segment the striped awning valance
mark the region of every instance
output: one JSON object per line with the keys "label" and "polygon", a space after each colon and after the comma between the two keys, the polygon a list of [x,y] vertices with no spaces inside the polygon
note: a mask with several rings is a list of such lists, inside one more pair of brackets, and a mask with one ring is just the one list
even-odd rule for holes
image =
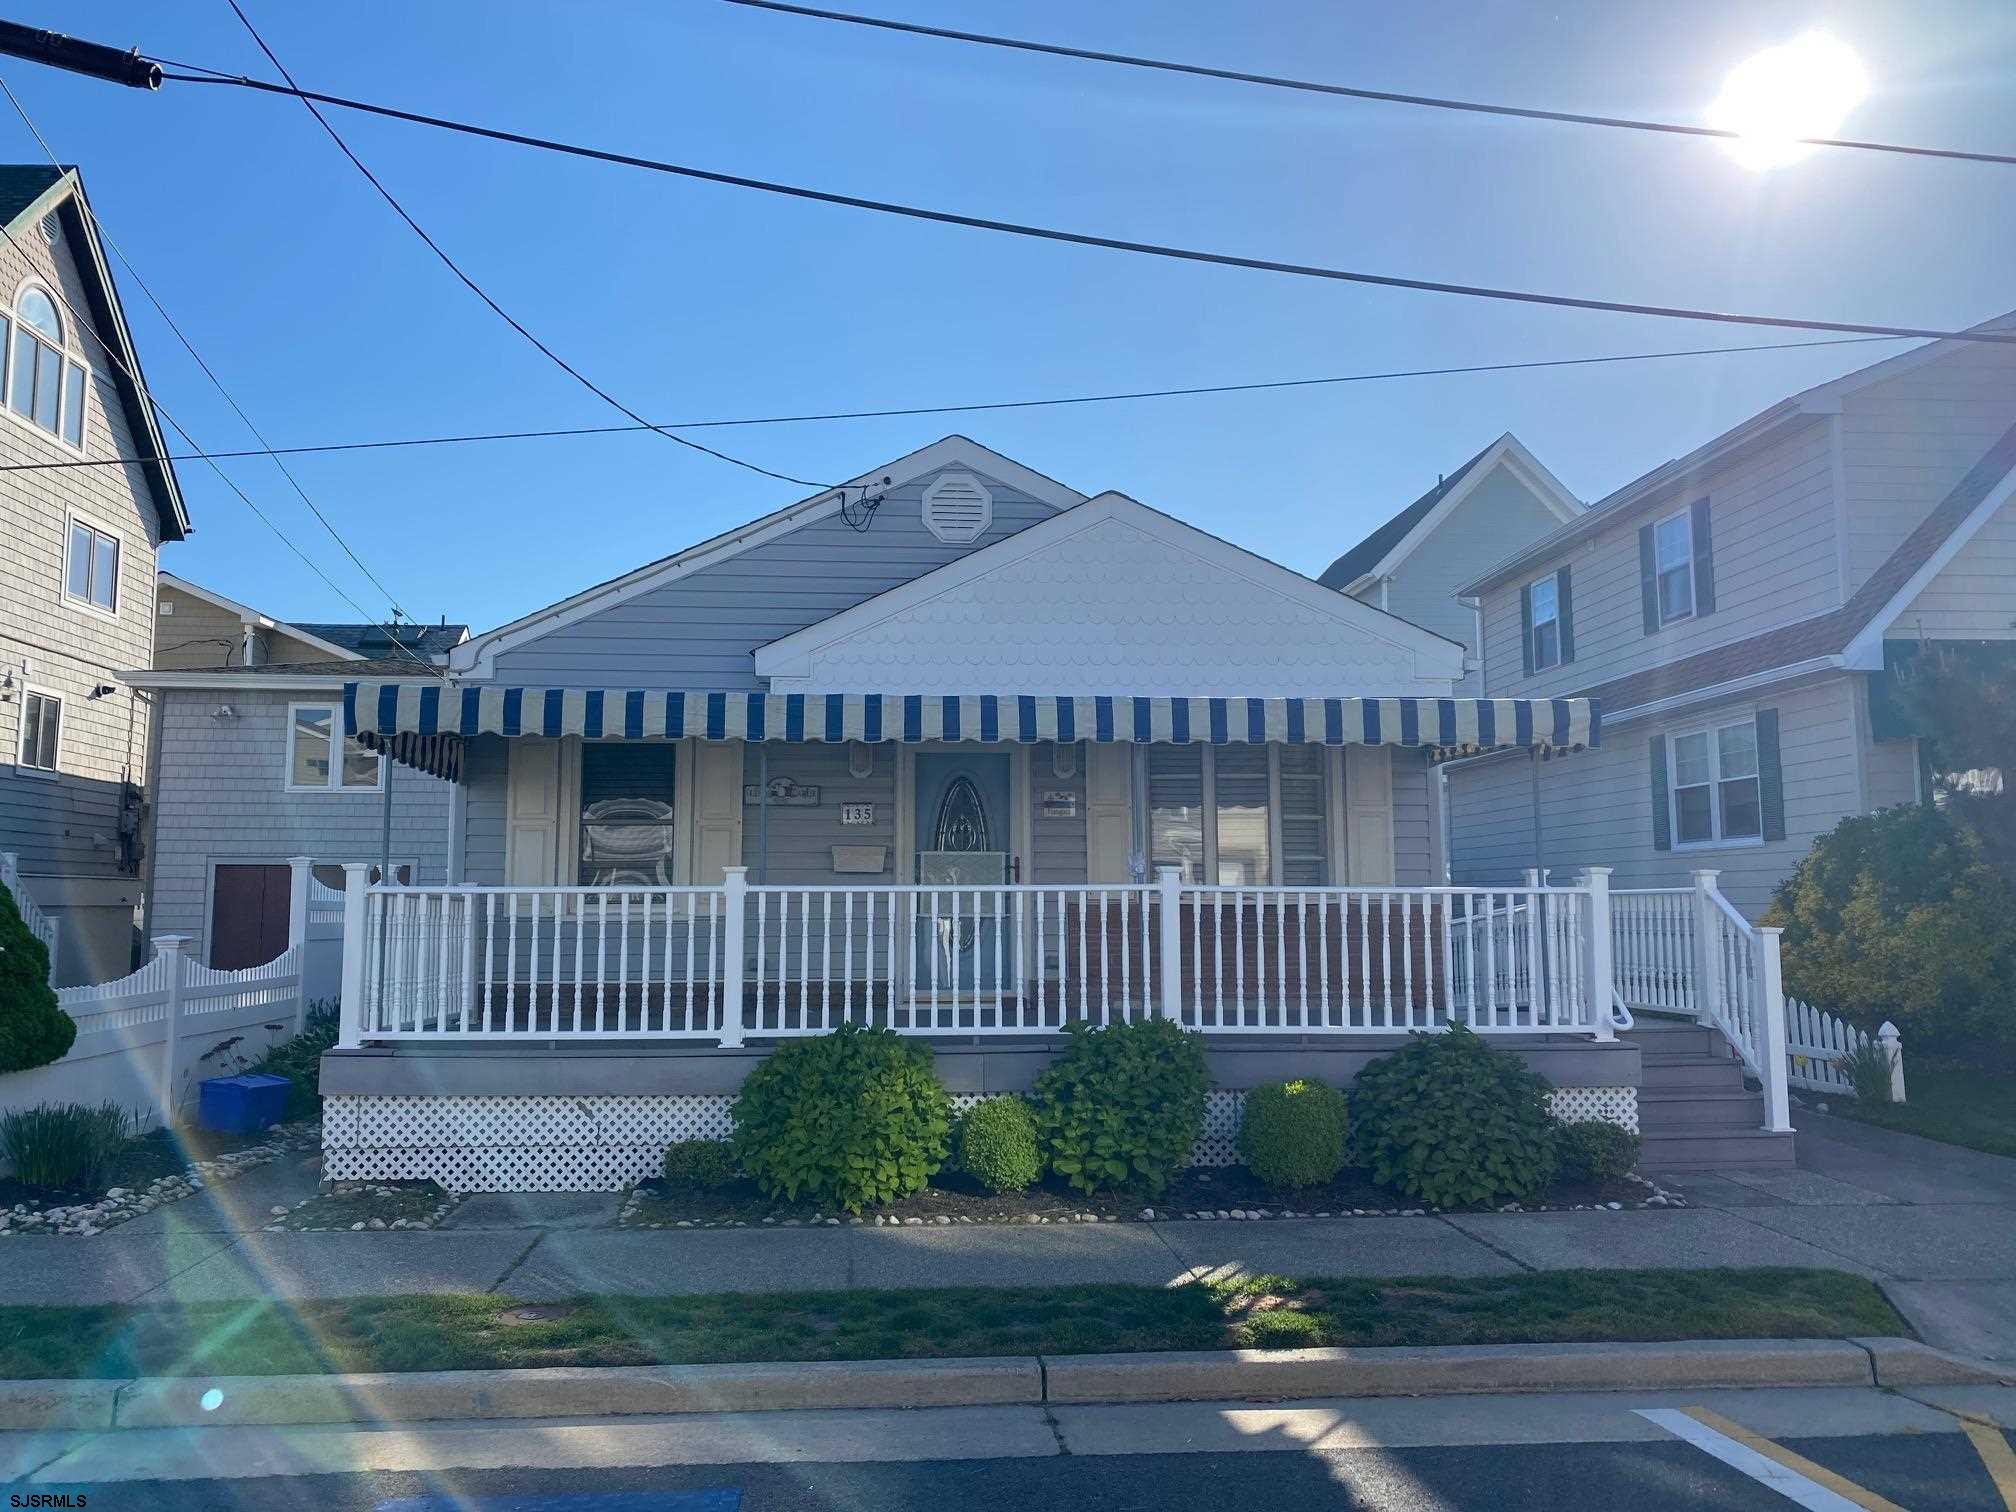
{"label": "striped awning valance", "polygon": [[[1399,745],[1465,753],[1508,747],[1571,749],[1599,744],[1601,711],[1588,699],[1523,700],[1415,697],[1267,698],[1132,696],[801,694],[514,687],[403,680],[346,684],[344,701],[347,729],[412,764],[446,776],[445,737],[574,735],[594,739],[723,739],[802,742],[892,741],[1250,743]],[[414,737],[410,760],[397,749],[404,737]]]}

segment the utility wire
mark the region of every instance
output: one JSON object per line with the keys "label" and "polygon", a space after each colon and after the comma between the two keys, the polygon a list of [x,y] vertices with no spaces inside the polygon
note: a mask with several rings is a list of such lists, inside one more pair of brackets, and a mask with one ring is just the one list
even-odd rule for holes
{"label": "utility wire", "polygon": [[143,457],[70,459],[59,461],[0,465],[0,473],[284,455],[338,453],[459,444],[636,433],[648,429],[675,430],[779,425],[1013,410],[1255,392],[1406,379],[1504,372],[1894,342],[1905,338],[1849,337],[1793,342],[1782,342],[1373,372],[1304,378],[944,405],[671,422],[653,426],[622,425],[501,431]]}
{"label": "utility wire", "polygon": [[460,266],[422,226],[363,161],[317,107],[315,100],[321,97],[299,89],[293,77],[254,26],[236,0],[226,2],[262,52],[290,86],[288,92],[295,95],[348,160],[405,223],[463,285],[543,355],[584,388],[646,430],[652,430],[682,446],[730,464],[776,480],[817,489],[832,485],[779,472],[702,444],[652,424],[557,353],[501,305]]}
{"label": "utility wire", "polygon": [[[222,398],[259,443],[259,449],[241,455],[262,455],[270,458],[298,496],[362,575],[380,592],[396,618],[415,619],[355,551],[285,463],[280,454],[231,393],[159,299],[95,211],[80,195],[77,203],[91,219],[102,242],[111,249],[127,273]],[[0,79],[0,90],[54,167],[62,171],[61,161],[4,79]]]}
{"label": "utility wire", "polygon": [[[71,301],[57,281],[51,280],[44,285],[82,330],[133,385],[141,402],[149,407],[199,455],[207,457],[189,433],[150,389],[134,364],[129,364],[116,345],[106,340],[86,314]],[[215,461],[208,462],[212,471],[303,563],[366,622],[376,623],[375,619],[271,518]],[[36,265],[28,252],[22,248],[4,221],[0,221],[0,238],[30,266]],[[446,678],[446,673],[399,644],[400,651],[432,674]]]}
{"label": "utility wire", "polygon": [[296,98],[480,138],[706,182],[813,202],[1057,243],[1085,246],[1160,258],[1361,285],[1447,294],[1479,299],[1691,321],[1844,334],[1962,340],[1994,344],[2016,344],[2016,333],[1818,320],[1599,299],[1405,277],[1186,248],[957,213],[739,175],[521,133],[247,77],[176,72],[162,75],[166,80],[237,88]]}
{"label": "utility wire", "polygon": [[[1353,87],[958,30],[768,0],[725,0],[729,4],[802,17],[992,47],[1310,93],[1377,102],[1553,122],[1725,140],[1745,140],[1744,133],[1729,129],[1627,117],[1602,116]],[[2002,165],[2016,165],[2016,155],[1908,145],[1857,139],[1801,137],[1792,139],[1796,144]]]}

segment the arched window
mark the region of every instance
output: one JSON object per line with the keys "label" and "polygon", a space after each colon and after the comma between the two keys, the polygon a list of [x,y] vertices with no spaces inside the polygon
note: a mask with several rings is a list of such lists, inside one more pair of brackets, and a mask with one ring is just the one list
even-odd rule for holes
{"label": "arched window", "polygon": [[9,350],[6,371],[6,402],[15,412],[81,450],[83,437],[87,383],[85,368],[65,353],[63,320],[52,297],[42,288],[30,284],[17,295],[11,332],[7,318],[0,314],[0,338]]}

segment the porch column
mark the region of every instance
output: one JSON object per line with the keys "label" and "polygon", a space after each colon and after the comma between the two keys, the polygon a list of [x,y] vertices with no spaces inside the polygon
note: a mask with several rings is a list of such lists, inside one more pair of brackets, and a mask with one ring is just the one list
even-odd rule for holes
{"label": "porch column", "polygon": [[744,1000],[744,960],[747,901],[747,867],[739,865],[724,867],[724,891],[723,955],[721,988],[723,1000],[719,1043],[722,1048],[737,1048],[744,1043],[746,1016]]}
{"label": "porch column", "polygon": [[1159,949],[1157,962],[1160,1017],[1179,1021],[1182,1013],[1181,957],[1182,953],[1181,870],[1174,866],[1157,867],[1157,891],[1159,911]]}
{"label": "porch column", "polygon": [[361,1047],[364,1006],[367,945],[367,887],[371,863],[350,862],[342,864],[345,875],[343,923],[343,946],[338,1048],[351,1049]]}
{"label": "porch column", "polygon": [[1781,970],[1780,927],[1762,926],[1758,929],[1759,1010],[1761,1019],[1759,1038],[1760,1079],[1764,1097],[1766,1117],[1764,1127],[1771,1132],[1789,1132],[1792,1128],[1789,1119],[1789,1077],[1787,1027]]}
{"label": "porch column", "polygon": [[1716,880],[1719,876],[1719,869],[1700,869],[1692,873],[1694,891],[1692,900],[1694,944],[1693,977],[1693,1009],[1698,1022],[1717,1024],[1723,1017],[1723,984],[1720,966],[1720,922],[1717,916]]}
{"label": "porch column", "polygon": [[1586,869],[1587,900],[1586,949],[1589,994],[1595,1038],[1600,1041],[1611,1041],[1617,1037],[1612,1012],[1614,983],[1610,879],[1613,868],[1593,866]]}

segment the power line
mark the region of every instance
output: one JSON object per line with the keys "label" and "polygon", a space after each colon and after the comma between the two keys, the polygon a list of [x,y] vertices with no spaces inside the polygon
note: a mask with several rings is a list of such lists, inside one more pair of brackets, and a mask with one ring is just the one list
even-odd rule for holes
{"label": "power line", "polygon": [[[1525,119],[1724,140],[1745,140],[1744,133],[1729,129],[1628,117],[1605,116],[1411,94],[1339,85],[944,28],[769,0],[725,0],[730,4],[785,14],[971,44],[1352,99]],[[1796,144],[2002,165],[2016,165],[2016,155],[1826,137],[1792,138]]]}
{"label": "power line", "polygon": [[656,431],[675,443],[727,463],[773,479],[815,489],[832,486],[769,469],[657,427],[568,362],[503,307],[459,265],[417,221],[351,147],[317,107],[310,92],[300,91],[292,76],[235,0],[226,2],[263,53],[335,145],[400,218],[456,278],[517,333],[581,386],[643,428]]}
{"label": "power line", "polygon": [[0,465],[0,473],[271,456],[339,453],[460,444],[627,434],[644,431],[764,426],[1000,411],[1242,393],[1445,376],[1482,374],[1706,356],[1797,350],[1898,341],[1892,337],[1849,337],[1796,342],[1782,342],[1384,371],[1290,379],[953,404],[669,422],[652,425],[621,425],[498,431],[142,457],[93,458]]}
{"label": "power line", "polygon": [[[253,454],[267,456],[343,552],[380,593],[396,617],[414,618],[385,584],[367,566],[309,494],[172,316],[90,205],[80,195],[78,202],[82,212],[90,217],[102,242],[109,247],[154,309],[220,395],[259,443],[261,450]],[[63,169],[60,160],[4,79],[0,79],[0,88],[22,122],[57,170]]]}
{"label": "power line", "polygon": [[1996,344],[2016,344],[2016,331],[1962,331],[1925,327],[1807,319],[1608,300],[1405,277],[1151,243],[940,210],[739,175],[521,133],[242,76],[167,73],[167,80],[238,88],[313,101],[340,108],[480,138],[736,188],[882,214],[1057,243],[1098,248],[1166,259],[1361,285],[1446,294],[1488,300],[1713,323],[1842,334],[1962,340]]}

